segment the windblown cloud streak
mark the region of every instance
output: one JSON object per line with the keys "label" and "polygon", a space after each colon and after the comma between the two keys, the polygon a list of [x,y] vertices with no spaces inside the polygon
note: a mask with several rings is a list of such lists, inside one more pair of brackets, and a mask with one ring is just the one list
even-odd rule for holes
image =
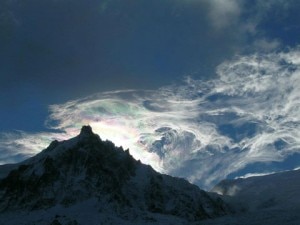
{"label": "windblown cloud streak", "polygon": [[[1,163],[13,161],[14,157],[19,154],[30,155],[48,145],[50,140],[57,139],[61,140],[76,135],[83,124],[90,124],[102,139],[108,139],[125,148],[129,148],[134,157],[162,172],[186,178],[202,187],[207,188],[229,175],[237,172],[254,163],[282,162],[293,154],[300,154],[300,49],[296,48],[285,52],[236,57],[235,59],[222,63],[216,70],[218,77],[212,80],[204,81],[187,78],[183,84],[164,87],[158,90],[148,91],[140,91],[132,90],[100,93],[86,98],[72,101],[59,105],[50,106],[51,113],[47,122],[48,127],[64,132],[58,133],[27,134],[22,132],[17,135],[3,136],[0,141],[1,153]],[[250,173],[262,173],[271,171],[257,171],[253,169]]]}

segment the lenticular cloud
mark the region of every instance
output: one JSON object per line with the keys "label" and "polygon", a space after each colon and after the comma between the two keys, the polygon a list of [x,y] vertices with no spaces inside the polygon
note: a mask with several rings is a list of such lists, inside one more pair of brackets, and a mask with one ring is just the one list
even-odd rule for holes
{"label": "lenticular cloud", "polygon": [[[138,91],[132,90],[101,93],[82,99],[71,101],[64,104],[50,106],[51,113],[47,122],[47,126],[64,132],[63,137],[56,133],[30,134],[22,133],[15,141],[7,137],[1,139],[2,146],[10,140],[10,147],[17,144],[24,154],[33,150],[39,151],[41,142],[35,146],[33,139],[40,140],[44,138],[42,144],[48,145],[44,137],[48,135],[47,142],[51,139],[61,139],[74,136],[83,124],[90,124],[102,139],[109,139],[117,144],[130,149],[131,154],[136,158],[162,172],[183,177],[206,188],[232,174],[236,173],[246,167],[251,169],[246,173],[269,172],[273,171],[258,171],[254,166],[252,172],[250,165],[257,163],[284,162],[288,157],[300,153],[300,48],[285,52],[259,55],[241,56],[223,63],[216,68],[217,78],[208,81],[204,81],[187,78],[183,84],[164,87],[158,90],[146,91]],[[7,149],[6,156],[10,154]]]}

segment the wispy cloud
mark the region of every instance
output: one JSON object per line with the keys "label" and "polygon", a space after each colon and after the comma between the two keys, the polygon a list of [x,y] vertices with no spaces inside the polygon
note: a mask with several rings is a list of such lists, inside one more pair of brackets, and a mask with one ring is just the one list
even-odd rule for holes
{"label": "wispy cloud", "polygon": [[263,51],[268,52],[273,51],[279,48],[280,46],[280,41],[278,40],[268,40],[264,38],[263,39],[259,39],[254,42],[253,45],[254,48],[259,51]]}
{"label": "wispy cloud", "polygon": [[[282,29],[282,21],[279,25],[272,18],[276,17],[284,20],[289,17],[296,2],[295,0],[286,1],[280,0],[252,1],[250,2],[246,0],[206,0],[202,1],[197,1],[205,4],[207,8],[207,12],[206,16],[213,31],[217,32],[219,34],[226,31],[230,37],[242,42],[242,46],[235,46],[235,52],[270,52],[278,49],[286,40],[279,36],[268,34],[267,30],[271,27],[278,30]],[[290,25],[291,27],[296,25]]]}
{"label": "wispy cloud", "polygon": [[268,172],[270,173],[267,172],[265,173],[248,173],[242,176],[236,177],[236,179],[239,178],[244,178],[242,179],[252,177],[264,176],[273,174],[276,172]]}
{"label": "wispy cloud", "polygon": [[8,133],[0,133],[0,165],[10,163],[16,163],[36,154],[49,145],[50,142],[54,140],[62,140],[67,139],[71,135],[58,132],[58,133],[47,132],[35,133],[28,133],[21,131],[15,131]]}
{"label": "wispy cloud", "polygon": [[237,22],[241,13],[242,8],[239,3],[242,1],[232,0],[211,0],[206,2],[210,5],[209,10],[210,8],[209,16],[214,27],[214,28],[219,29],[225,28],[229,26],[231,26]]}
{"label": "wispy cloud", "polygon": [[118,145],[129,148],[134,157],[162,172],[183,177],[206,188],[233,173],[238,171],[252,163],[282,161],[291,155],[300,152],[300,49],[296,48],[285,52],[266,54],[258,54],[247,56],[240,56],[217,67],[217,79],[206,81],[187,78],[183,84],[164,87],[158,90],[146,91],[131,90],[100,93],[89,97],[68,102],[64,104],[50,106],[50,115],[46,125],[63,133],[47,133],[29,134],[22,132],[15,134],[3,134],[0,141],[1,153],[1,163],[13,162],[17,154],[31,155],[41,150],[53,139],[65,139],[76,135],[83,124],[90,124],[95,132],[99,134],[102,139],[110,139]]}

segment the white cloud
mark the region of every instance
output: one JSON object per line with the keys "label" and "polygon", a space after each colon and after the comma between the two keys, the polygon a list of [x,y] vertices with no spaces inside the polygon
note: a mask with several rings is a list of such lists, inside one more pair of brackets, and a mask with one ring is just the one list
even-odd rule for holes
{"label": "white cloud", "polygon": [[89,123],[102,139],[109,139],[125,148],[129,148],[134,157],[162,172],[185,177],[191,181],[207,187],[253,163],[278,162],[282,161],[291,155],[300,152],[300,49],[296,48],[287,52],[241,56],[220,65],[217,69],[218,78],[208,81],[194,80],[188,77],[184,84],[177,86],[173,85],[150,91],[137,91],[131,90],[102,93],[82,99],[71,101],[64,104],[50,106],[51,114],[47,123],[49,127],[56,129],[65,133],[50,133],[32,134],[20,133],[0,138],[0,146],[5,155],[1,162],[13,161],[15,155],[19,153],[31,155],[45,147],[53,139],[66,139],[77,134],[82,125]]}
{"label": "white cloud", "polygon": [[248,173],[242,176],[236,177],[235,179],[241,178],[245,179],[246,178],[253,177],[264,176],[273,174],[276,172],[268,172],[264,173]]}
{"label": "white cloud", "polygon": [[16,132],[4,133],[0,134],[0,164],[15,163],[25,159],[36,154],[48,146],[51,141],[56,140],[64,140],[71,137],[70,135],[62,133],[53,133],[49,132],[35,133],[28,133],[21,131],[14,131]]}

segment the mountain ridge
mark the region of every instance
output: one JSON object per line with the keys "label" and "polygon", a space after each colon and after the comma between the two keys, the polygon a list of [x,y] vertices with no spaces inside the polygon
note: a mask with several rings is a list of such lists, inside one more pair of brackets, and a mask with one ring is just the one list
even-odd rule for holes
{"label": "mountain ridge", "polygon": [[220,224],[237,225],[255,225],[259,224],[270,225],[280,225],[284,224],[289,225],[300,225],[300,197],[300,170],[295,170],[293,171],[286,171],[262,176],[258,176],[228,180],[224,180],[215,186],[211,191],[222,195],[222,199],[228,204],[235,213],[236,214],[229,215],[209,221],[205,221],[204,225],[216,225]]}
{"label": "mountain ridge", "polygon": [[[229,207],[219,197],[207,193],[183,179],[157,173],[152,167],[135,160],[130,154],[128,149],[124,151],[122,147],[116,147],[111,141],[102,141],[98,135],[93,133],[91,126],[83,126],[79,135],[74,138],[60,142],[54,141],[45,149],[36,155],[18,164],[17,168],[13,168],[6,177],[0,180],[0,198],[4,200],[0,204],[0,223],[5,220],[7,224],[17,224],[17,220],[9,216],[21,211],[25,213],[20,219],[29,223],[41,224],[42,216],[37,212],[44,211],[50,217],[42,222],[47,225],[58,219],[54,213],[55,209],[59,207],[62,215],[58,218],[71,218],[67,221],[74,221],[78,224],[98,224],[106,219],[110,220],[112,224],[118,224],[120,220],[124,224],[128,223],[139,224],[137,221],[149,222],[159,224],[161,220],[184,223],[222,216],[230,213]],[[87,216],[98,218],[88,223],[80,216],[80,212],[73,214],[68,211],[74,208],[81,209],[92,203],[91,213],[85,212]],[[69,224],[61,219],[60,224]],[[34,219],[29,215],[36,215]]]}

